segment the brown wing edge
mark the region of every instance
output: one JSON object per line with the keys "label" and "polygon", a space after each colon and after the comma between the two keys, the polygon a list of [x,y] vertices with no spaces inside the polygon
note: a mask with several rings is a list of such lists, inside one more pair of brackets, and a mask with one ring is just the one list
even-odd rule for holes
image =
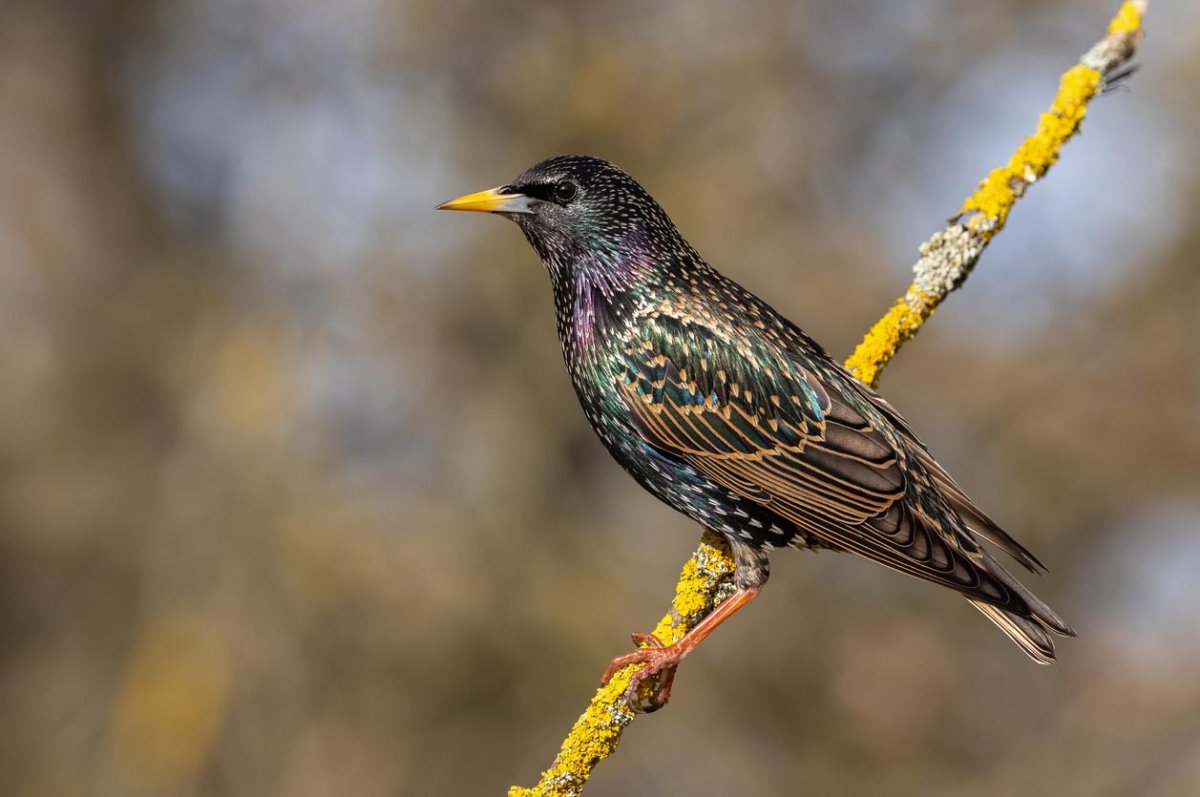
{"label": "brown wing edge", "polygon": [[891,404],[878,394],[855,380],[851,380],[851,384],[856,387],[914,444],[911,449],[954,509],[972,530],[1023,565],[1032,572],[1043,575],[1049,572],[1048,568],[1031,552],[1006,532],[971,500],[945,469],[936,460],[908,423]]}

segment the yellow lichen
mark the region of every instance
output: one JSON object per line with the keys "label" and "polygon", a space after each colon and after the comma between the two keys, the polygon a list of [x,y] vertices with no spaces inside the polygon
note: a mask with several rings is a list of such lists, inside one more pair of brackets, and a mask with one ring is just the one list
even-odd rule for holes
{"label": "yellow lichen", "polygon": [[1131,0],[1122,5],[1110,23],[1108,29],[1111,34],[1136,32],[1141,28],[1144,3]]}
{"label": "yellow lichen", "polygon": [[910,286],[906,296],[896,301],[883,317],[870,329],[853,353],[845,362],[845,367],[857,378],[865,384],[875,386],[882,371],[903,343],[913,336],[923,323],[936,310],[936,303],[922,293],[914,286]]}
{"label": "yellow lichen", "polygon": [[532,788],[510,787],[509,797],[548,797],[552,795],[578,794],[592,768],[615,750],[619,743],[621,730],[630,720],[632,715],[622,714],[619,705],[621,694],[628,684],[628,675],[623,679],[617,677],[599,689],[582,716],[578,719],[563,743],[559,754],[551,768],[543,772],[540,782]]}
{"label": "yellow lichen", "polygon": [[960,214],[976,213],[980,215],[969,220],[968,224],[988,239],[1004,226],[1009,212],[1027,185],[1039,179],[1056,161],[1063,144],[1076,133],[1085,114],[1087,104],[1102,85],[1102,76],[1095,69],[1079,64],[1064,73],[1051,108],[1040,116],[1037,131],[1020,145],[1005,166],[992,170],[974,193],[964,201]]}
{"label": "yellow lichen", "polygon": [[[1005,166],[993,169],[964,202],[959,215],[966,216],[965,226],[985,243],[1003,227],[1010,211],[1027,186],[1041,177],[1056,161],[1063,144],[1077,132],[1086,112],[1087,104],[1102,86],[1102,76],[1096,71],[1079,63],[1063,75],[1051,109],[1040,116],[1036,132],[1020,144]],[[920,292],[914,284],[870,330],[846,363],[846,367],[864,383],[875,386],[882,370],[900,348],[933,313],[945,294],[928,296]],[[968,271],[973,262],[963,264]]]}
{"label": "yellow lichen", "polygon": [[[630,665],[614,675],[609,682],[598,689],[587,708],[568,733],[551,768],[543,772],[539,783],[531,788],[511,786],[508,797],[554,797],[578,794],[593,767],[616,749],[623,728],[634,716],[623,705],[623,694],[637,665]],[[698,548],[683,566],[670,611],[660,620],[653,634],[667,645],[680,638],[711,610],[721,585],[732,577],[734,563],[728,544],[712,531],[706,531]],[[646,695],[654,688],[652,683],[645,686]]]}

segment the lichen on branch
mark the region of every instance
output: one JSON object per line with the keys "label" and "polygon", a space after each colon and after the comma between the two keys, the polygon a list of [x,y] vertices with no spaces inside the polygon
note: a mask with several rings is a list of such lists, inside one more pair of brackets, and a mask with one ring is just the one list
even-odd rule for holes
{"label": "lichen on branch", "polygon": [[[552,766],[542,774],[541,781],[533,788],[511,787],[508,797],[551,797],[578,795],[595,765],[613,752],[619,743],[622,731],[636,716],[624,703],[623,696],[637,665],[632,665],[619,672],[605,685],[601,686],[568,734]],[[669,644],[679,640],[731,592],[734,561],[728,544],[717,534],[706,530],[697,549],[684,564],[670,609],[659,622],[653,633],[658,639]],[[653,684],[645,684],[643,690],[653,691]]]}
{"label": "lichen on branch", "polygon": [[1029,186],[1041,178],[1058,159],[1062,146],[1078,132],[1089,102],[1103,89],[1105,78],[1130,60],[1143,36],[1142,19],[1147,4],[1140,0],[1125,2],[1110,23],[1107,35],[1096,44],[1077,63],[1063,74],[1050,109],[1040,115],[1036,131],[1021,143],[1005,165],[992,170],[972,194],[965,199],[955,218],[921,245],[913,279],[902,298],[873,326],[844,365],[861,381],[875,387],[883,368],[936,310],[945,297],[963,283],[991,239],[1004,227],[1011,209]]}

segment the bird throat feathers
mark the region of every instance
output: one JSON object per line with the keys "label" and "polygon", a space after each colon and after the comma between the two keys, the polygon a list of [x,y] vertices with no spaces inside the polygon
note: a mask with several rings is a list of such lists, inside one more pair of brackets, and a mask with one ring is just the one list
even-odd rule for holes
{"label": "bird throat feathers", "polygon": [[605,331],[630,318],[636,307],[652,294],[663,276],[646,250],[633,241],[620,241],[616,247],[577,248],[569,243],[561,248],[554,246],[556,242],[543,240],[534,244],[550,275],[554,290],[556,313],[561,334],[569,336],[577,354],[584,355]]}
{"label": "bird throat feathers", "polygon": [[587,356],[595,343],[619,325],[633,322],[639,307],[659,296],[684,262],[699,262],[697,253],[675,232],[667,246],[642,230],[627,230],[623,234],[586,236],[545,234],[545,230],[530,229],[522,225],[522,230],[545,265],[554,287],[554,308],[558,317],[558,328],[565,347],[571,349],[579,356]]}

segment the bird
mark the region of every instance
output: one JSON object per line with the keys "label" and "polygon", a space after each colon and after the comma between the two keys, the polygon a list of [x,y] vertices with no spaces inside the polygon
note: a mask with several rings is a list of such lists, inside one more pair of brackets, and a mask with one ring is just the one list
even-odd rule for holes
{"label": "bird", "polygon": [[[436,209],[493,213],[514,220],[548,271],[552,285],[558,336],[569,377],[589,424],[613,458],[650,494],[725,539],[734,557],[733,593],[679,640],[669,645],[649,634],[632,634],[637,650],[613,659],[601,681],[629,665],[638,665],[623,696],[635,710],[654,711],[667,703],[677,666],[712,631],[759,594],[769,577],[769,554],[785,547],[850,553],[960,593],[1038,664],[1056,660],[1053,635],[1076,636],[1075,632],[998,561],[992,550],[1003,552],[1034,573],[1048,572],[1042,563],[979,508],[929,452],[908,422],[877,392],[857,380],[804,331],[757,296],[716,270],[687,242],[659,203],[630,175],[605,159],[563,154],[540,162],[502,186],[449,200]],[[642,682],[654,688],[639,698]]]}

